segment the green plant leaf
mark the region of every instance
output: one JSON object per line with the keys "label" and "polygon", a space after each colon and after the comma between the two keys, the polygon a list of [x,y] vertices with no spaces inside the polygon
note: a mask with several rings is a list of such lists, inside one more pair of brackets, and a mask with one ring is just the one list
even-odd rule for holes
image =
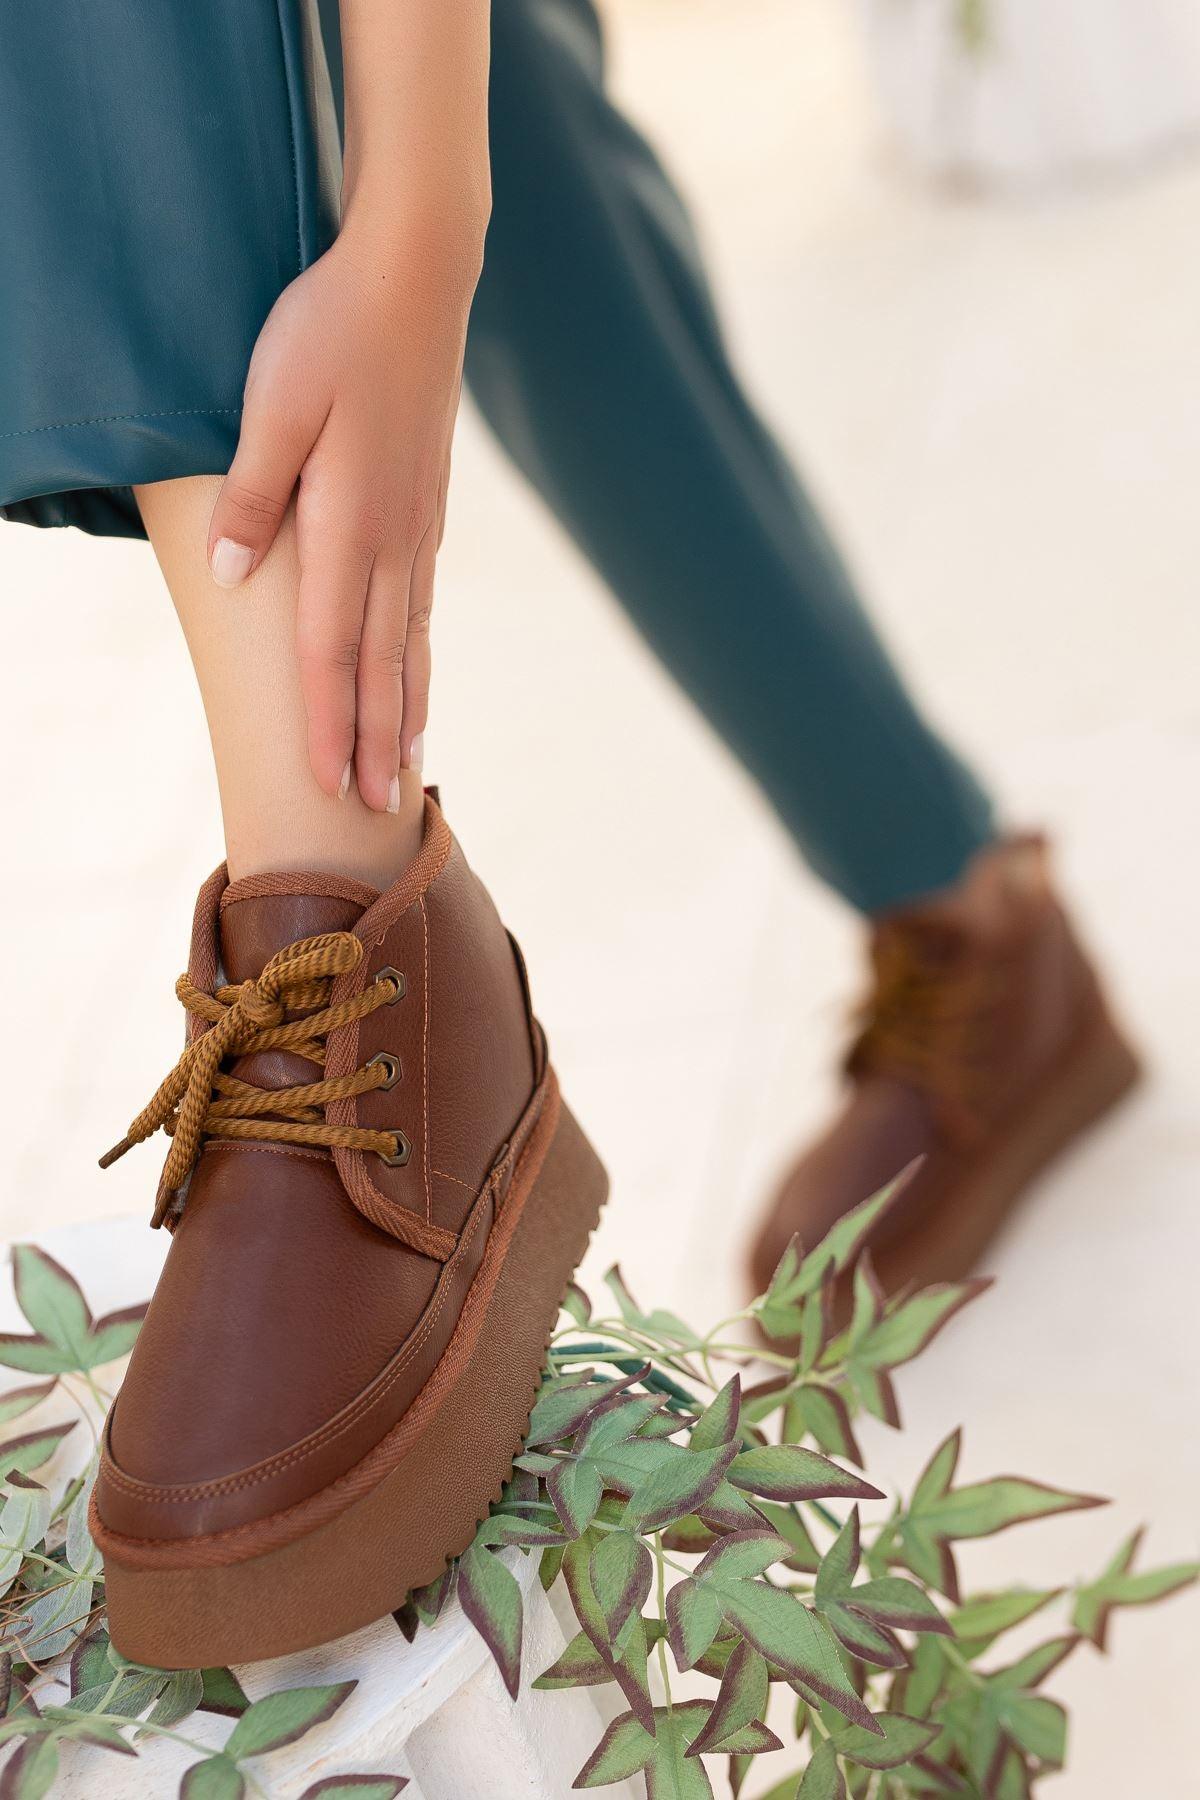
{"label": "green plant leaf", "polygon": [[86,1360],[83,1368],[89,1371],[125,1356],[132,1348],[140,1332],[148,1307],[148,1302],[107,1314],[96,1322],[86,1346]]}
{"label": "green plant leaf", "polygon": [[88,1507],[98,1472],[98,1452],[90,1461],[82,1484],[69,1512],[65,1548],[68,1565],[78,1574],[99,1577],[103,1567],[102,1558],[92,1538],[88,1524]]}
{"label": "green plant leaf", "polygon": [[439,1576],[422,1588],[413,1590],[409,1598],[421,1622],[427,1625],[435,1624],[449,1603],[456,1589],[458,1568],[457,1564],[451,1563]]}
{"label": "green plant leaf", "polygon": [[1077,1635],[1062,1635],[1029,1651],[1015,1662],[993,1673],[988,1679],[990,1687],[1011,1690],[1036,1688],[1073,1653],[1080,1640]]}
{"label": "green plant leaf", "polygon": [[252,1703],[236,1724],[225,1745],[225,1754],[232,1759],[260,1755],[293,1742],[334,1715],[358,1685],[352,1680],[335,1684],[285,1689]]}
{"label": "green plant leaf", "polygon": [[75,1693],[65,1711],[84,1715],[97,1711],[116,1714],[132,1720],[138,1717],[154,1704],[170,1679],[164,1672],[154,1675],[130,1671],[113,1693],[113,1674],[109,1669],[108,1678]]}
{"label": "green plant leaf", "polygon": [[769,1684],[767,1664],[760,1654],[743,1639],[735,1647],[726,1665],[715,1702],[702,1728],[688,1747],[687,1754],[693,1756],[707,1752],[746,1750],[750,1746],[734,1742],[740,1732],[764,1718],[768,1702]]}
{"label": "green plant leaf", "polygon": [[849,1605],[839,1602],[830,1602],[818,1609],[841,1645],[859,1661],[897,1670],[908,1665],[908,1656],[900,1640],[888,1627],[878,1624]]}
{"label": "green plant leaf", "polygon": [[565,1458],[547,1478],[547,1490],[565,1532],[577,1539],[588,1527],[595,1516],[603,1496],[603,1478],[595,1463]]}
{"label": "green plant leaf", "polygon": [[855,1608],[874,1621],[891,1629],[918,1632],[931,1632],[950,1635],[952,1628],[926,1593],[913,1582],[901,1577],[887,1576],[854,1586],[848,1597]]}
{"label": "green plant leaf", "polygon": [[645,1316],[643,1329],[651,1336],[668,1347],[692,1351],[701,1347],[702,1341],[690,1326],[673,1312],[662,1308],[657,1308]]}
{"label": "green plant leaf", "polygon": [[851,1588],[859,1566],[861,1551],[860,1522],[856,1505],[851,1510],[839,1533],[822,1558],[815,1583],[814,1596],[817,1602],[844,1597]]}
{"label": "green plant leaf", "polygon": [[769,1527],[787,1541],[789,1547],[786,1559],[788,1568],[812,1574],[819,1568],[821,1556],[796,1505],[775,1505],[763,1502],[759,1504],[758,1510]]}
{"label": "green plant leaf", "polygon": [[800,1782],[796,1800],[847,1800],[846,1789],[838,1764],[836,1753],[831,1742],[826,1739],[817,1746]]}
{"label": "green plant leaf", "polygon": [[610,1639],[604,1614],[591,1582],[591,1558],[599,1540],[599,1534],[593,1532],[571,1544],[563,1556],[563,1574],[568,1592],[579,1623],[602,1659],[607,1662],[633,1713],[649,1732],[653,1730],[653,1709],[647,1686],[645,1640],[636,1634],[619,1655]]}
{"label": "green plant leaf", "polygon": [[614,1264],[604,1276],[604,1280],[617,1303],[621,1316],[628,1323],[639,1327],[646,1323],[646,1315],[641,1312],[628,1289],[618,1264]]}
{"label": "green plant leaf", "polygon": [[12,1473],[29,1474],[49,1461],[65,1437],[74,1429],[75,1420],[62,1425],[48,1427],[11,1438],[0,1445],[0,1472],[6,1480]]}
{"label": "green plant leaf", "polygon": [[40,1800],[49,1792],[57,1774],[58,1764],[58,1753],[55,1741],[50,1737],[43,1736],[29,1739],[19,1746],[5,1766],[0,1782],[0,1800]]}
{"label": "green plant leaf", "polygon": [[70,1352],[61,1349],[39,1336],[5,1333],[0,1333],[0,1364],[29,1373],[56,1375],[76,1371],[76,1362]]}
{"label": "green plant leaf", "polygon": [[722,1609],[715,1595],[694,1578],[688,1576],[668,1591],[666,1606],[669,1642],[677,1665],[682,1671],[692,1668],[708,1649],[720,1628],[723,1618]]}
{"label": "green plant leaf", "polygon": [[963,1281],[932,1286],[885,1310],[882,1318],[875,1322],[852,1347],[850,1363],[872,1370],[891,1370],[911,1360],[921,1353],[956,1313],[992,1286],[991,1277]]}
{"label": "green plant leaf", "polygon": [[643,1770],[653,1755],[655,1739],[629,1711],[620,1715],[609,1724],[596,1748],[572,1783],[573,1790],[600,1787],[631,1778]]}
{"label": "green plant leaf", "polygon": [[[92,1314],[78,1283],[57,1261],[35,1244],[15,1244],[11,1252],[16,1295],[21,1311],[35,1333],[71,1356],[82,1358],[93,1324]],[[81,1359],[74,1366],[81,1369],[84,1365]]]}
{"label": "green plant leaf", "polygon": [[799,1446],[779,1444],[756,1447],[737,1454],[729,1468],[728,1478],[733,1486],[773,1501],[796,1501],[823,1498],[879,1499],[884,1497],[880,1490],[816,1452]]}
{"label": "green plant leaf", "polygon": [[639,1613],[649,1592],[653,1576],[653,1559],[647,1546],[637,1537],[626,1531],[607,1533],[593,1552],[590,1565],[592,1586],[602,1613],[609,1638],[615,1642],[631,1613]]}
{"label": "green plant leaf", "polygon": [[324,1778],[308,1787],[299,1800],[394,1800],[408,1784],[407,1778],[381,1774],[349,1774]]}
{"label": "green plant leaf", "polygon": [[[203,1698],[204,1683],[201,1671],[183,1670],[172,1674],[161,1690],[148,1716],[147,1724],[165,1729],[174,1728],[197,1711]],[[137,1734],[139,1738],[147,1734],[143,1731]]]}
{"label": "green plant leaf", "polygon": [[840,1218],[817,1246],[807,1256],[801,1257],[797,1239],[789,1246],[776,1270],[765,1298],[767,1304],[782,1307],[793,1305],[821,1287],[831,1271],[841,1274],[855,1262],[870,1233],[897,1199],[919,1164],[915,1162],[876,1194]]}
{"label": "green plant leaf", "polygon": [[934,1518],[939,1534],[957,1541],[989,1536],[1017,1524],[1039,1518],[1103,1505],[1108,1503],[1100,1498],[1058,1489],[1019,1477],[1000,1477],[956,1489],[930,1508],[926,1516]]}
{"label": "green plant leaf", "polygon": [[628,1385],[626,1380],[579,1383],[573,1380],[549,1378],[543,1382],[531,1415],[526,1444],[530,1449],[543,1444],[556,1444],[574,1437],[602,1403]]}
{"label": "green plant leaf", "polygon": [[563,1537],[557,1525],[529,1519],[514,1513],[495,1513],[481,1523],[474,1541],[478,1548],[514,1547],[523,1548],[539,1548],[563,1543]]}
{"label": "green plant leaf", "polygon": [[20,1244],[13,1247],[14,1283],[19,1304],[35,1335],[0,1334],[0,1363],[38,1373],[85,1372],[125,1354],[132,1346],[147,1308],[145,1304],[114,1312],[95,1322],[81,1290],[73,1276],[37,1245]]}
{"label": "green plant leaf", "polygon": [[826,1625],[795,1596],[758,1578],[776,1557],[780,1540],[771,1532],[723,1540],[704,1559],[691,1579],[716,1602],[724,1619],[774,1667],[790,1678],[798,1679],[845,1716],[871,1730],[871,1714],[853,1687]]}
{"label": "green plant leaf", "polygon": [[106,1749],[123,1755],[136,1757],[137,1753],[117,1723],[103,1719],[85,1716],[75,1717],[66,1709],[47,1705],[43,1717],[49,1729],[57,1739],[80,1742]]}
{"label": "green plant leaf", "polygon": [[0,1594],[6,1593],[19,1573],[25,1552],[42,1544],[50,1524],[53,1502],[49,1492],[31,1478],[17,1474],[9,1479],[8,1492],[0,1510]]}
{"label": "green plant leaf", "polygon": [[688,1447],[694,1452],[711,1451],[732,1443],[738,1438],[741,1407],[741,1389],[740,1376],[735,1374],[700,1415],[690,1431]]}
{"label": "green plant leaf", "polygon": [[634,1486],[629,1497],[625,1517],[630,1526],[643,1531],[653,1529],[694,1513],[711,1499],[734,1459],[735,1444],[728,1442],[704,1451],[665,1443],[657,1447],[669,1453]]}
{"label": "green plant leaf", "polygon": [[[616,1680],[612,1661],[602,1656],[585,1632],[580,1631],[567,1645],[558,1659],[531,1683],[535,1689],[544,1690],[607,1684]],[[643,1618],[641,1622],[643,1647],[652,1647],[665,1632],[659,1620]],[[632,1638],[626,1645],[626,1656],[632,1647]]]}
{"label": "green plant leaf", "polygon": [[111,1679],[113,1670],[107,1655],[109,1641],[107,1630],[98,1629],[78,1641],[73,1651],[70,1666],[70,1685],[72,1697]]}
{"label": "green plant leaf", "polygon": [[220,1715],[238,1718],[249,1709],[250,1701],[232,1671],[226,1668],[211,1668],[202,1671],[203,1694],[199,1709]]}
{"label": "green plant leaf", "polygon": [[1060,1595],[1061,1589],[1039,1590],[1014,1589],[1002,1592],[982,1593],[968,1597],[954,1614],[951,1623],[955,1635],[969,1657],[981,1654],[1003,1633],[1023,1623]]}
{"label": "green plant leaf", "polygon": [[956,1431],[940,1446],[919,1479],[908,1507],[894,1524],[905,1562],[923,1583],[945,1594],[955,1605],[960,1600],[957,1573],[950,1543],[987,1536],[1028,1520],[1106,1504],[1094,1497],[1057,1489],[1018,1477],[1002,1477],[957,1488],[952,1487],[962,1436]]}
{"label": "green plant leaf", "polygon": [[1106,1651],[1110,1618],[1114,1608],[1155,1603],[1195,1583],[1200,1574],[1200,1562],[1187,1562],[1140,1573],[1132,1572],[1145,1530],[1140,1528],[1122,1544],[1099,1577],[1076,1591],[1072,1612],[1072,1625],[1102,1651]]}
{"label": "green plant leaf", "polygon": [[574,1322],[582,1327],[587,1327],[591,1318],[591,1305],[588,1294],[573,1280],[568,1286],[562,1301],[562,1310],[568,1313]]}
{"label": "green plant leaf", "polygon": [[713,1800],[712,1787],[702,1761],[687,1756],[690,1744],[705,1722],[709,1710],[706,1702],[686,1702],[672,1707],[656,1709],[654,1750],[646,1769],[646,1785],[648,1800]]}
{"label": "green plant leaf", "polygon": [[191,1766],[184,1775],[179,1790],[179,1800],[244,1800],[245,1784],[236,1764],[226,1754],[217,1754]]}
{"label": "green plant leaf", "polygon": [[937,1724],[894,1713],[874,1714],[874,1722],[883,1735],[868,1734],[856,1726],[840,1727],[832,1734],[832,1741],[839,1754],[867,1769],[884,1770],[895,1768],[923,1752],[939,1734]]}
{"label": "green plant leaf", "polygon": [[825,1453],[844,1457],[860,1468],[864,1466],[863,1454],[853,1430],[850,1412],[840,1391],[821,1383],[805,1383],[792,1392],[785,1417],[784,1435],[788,1442],[810,1434]]}
{"label": "green plant leaf", "polygon": [[50,1578],[50,1584],[36,1595],[11,1624],[10,1631],[21,1643],[23,1656],[37,1663],[48,1663],[65,1652],[89,1626],[93,1593],[93,1581],[65,1569],[59,1579]]}
{"label": "green plant leaf", "polygon": [[458,1596],[464,1611],[489,1648],[511,1697],[515,1699],[519,1690],[523,1623],[523,1602],[519,1583],[505,1564],[488,1550],[472,1545],[459,1561]]}
{"label": "green plant leaf", "polygon": [[998,1704],[999,1717],[1006,1735],[1023,1751],[1045,1765],[1056,1768],[1063,1767],[1066,1757],[1067,1719],[1063,1706],[1041,1695],[1019,1693],[1002,1699]]}
{"label": "green plant leaf", "polygon": [[710,1576],[718,1574],[724,1579],[748,1579],[765,1574],[768,1569],[788,1556],[791,1549],[786,1539],[776,1532],[760,1528],[756,1530],[727,1535],[719,1540],[705,1558],[701,1566]]}
{"label": "green plant leaf", "polygon": [[0,1397],[0,1425],[5,1424],[31,1410],[54,1391],[56,1378],[43,1382],[11,1389]]}

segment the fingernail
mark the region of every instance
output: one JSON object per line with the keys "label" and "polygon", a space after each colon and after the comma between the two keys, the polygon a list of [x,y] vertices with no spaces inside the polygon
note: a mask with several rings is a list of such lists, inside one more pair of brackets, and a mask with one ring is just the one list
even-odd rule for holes
{"label": "fingernail", "polygon": [[386,807],[387,813],[394,815],[398,814],[400,807],[400,785],[398,776],[393,776],[390,783]]}
{"label": "fingernail", "polygon": [[340,781],[337,796],[338,800],[344,800],[348,792],[352,773],[352,761],[347,759]]}
{"label": "fingernail", "polygon": [[214,547],[210,563],[212,578],[216,584],[225,588],[231,588],[240,584],[249,575],[254,559],[253,549],[226,538],[219,538]]}
{"label": "fingernail", "polygon": [[424,742],[424,734],[422,731],[413,738],[409,754],[409,766],[412,771],[420,773],[423,768]]}

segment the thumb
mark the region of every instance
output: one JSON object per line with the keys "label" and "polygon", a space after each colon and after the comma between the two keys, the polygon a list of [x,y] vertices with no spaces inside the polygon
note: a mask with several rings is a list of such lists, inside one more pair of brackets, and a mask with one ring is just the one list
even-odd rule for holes
{"label": "thumb", "polygon": [[213,579],[220,587],[233,588],[243,582],[260,563],[277,535],[311,445],[304,433],[282,430],[278,413],[261,401],[245,406],[238,448],[215,504],[208,535],[208,560]]}

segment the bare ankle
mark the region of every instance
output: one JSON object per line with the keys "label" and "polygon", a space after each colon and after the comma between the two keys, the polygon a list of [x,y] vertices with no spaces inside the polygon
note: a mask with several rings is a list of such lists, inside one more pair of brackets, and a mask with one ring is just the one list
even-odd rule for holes
{"label": "bare ankle", "polygon": [[381,890],[390,886],[419,853],[423,835],[424,805],[420,776],[405,771],[400,778],[399,806],[395,815],[372,810],[362,802],[353,783],[343,799],[330,799],[311,781],[300,781],[291,796],[259,796],[257,805],[242,791],[225,808],[226,850],[231,880],[262,874],[314,870],[346,876]]}

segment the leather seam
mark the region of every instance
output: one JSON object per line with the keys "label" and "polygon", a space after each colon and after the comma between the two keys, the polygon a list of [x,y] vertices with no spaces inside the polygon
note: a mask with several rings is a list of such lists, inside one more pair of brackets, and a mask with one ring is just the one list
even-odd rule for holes
{"label": "leather seam", "polygon": [[230,1151],[241,1150],[272,1154],[321,1162],[331,1161],[327,1151],[299,1146],[288,1146],[252,1140],[210,1139],[204,1146],[203,1154],[208,1155],[221,1150]]}
{"label": "leather seam", "polygon": [[[420,1349],[446,1305],[451,1282],[445,1282],[441,1296],[435,1298],[408,1344],[404,1347],[377,1389],[365,1391],[338,1420],[320,1428],[316,1434],[249,1472],[184,1489],[147,1487],[126,1476],[110,1458],[105,1476],[135,1498],[151,1499],[155,1504],[175,1504],[219,1497],[259,1485],[301,1462],[336,1439],[357,1423],[363,1412],[387,1395]],[[464,1255],[487,1208],[481,1205],[458,1246]]]}
{"label": "leather seam", "polygon": [[[313,1451],[336,1439],[361,1416],[362,1410],[388,1392],[433,1325],[446,1300],[445,1291],[427,1311],[414,1336],[404,1348],[376,1392],[360,1395],[347,1414],[319,1429],[319,1433],[250,1472],[182,1490],[146,1487],[125,1476],[109,1454],[104,1475],[135,1498],[151,1499],[156,1504],[185,1503],[245,1490],[306,1459]],[[545,1102],[545,1089],[534,1096],[536,1104],[527,1135],[514,1164],[512,1180],[515,1187],[522,1167],[531,1152]],[[464,1253],[476,1232],[486,1207],[479,1204],[458,1246]],[[494,1217],[499,1218],[500,1205],[493,1203]],[[481,1203],[487,1191],[486,1186],[480,1196]]]}
{"label": "leather seam", "polygon": [[470,1183],[448,1172],[434,1167],[430,1173],[435,1177],[450,1181],[470,1192],[475,1191]]}

